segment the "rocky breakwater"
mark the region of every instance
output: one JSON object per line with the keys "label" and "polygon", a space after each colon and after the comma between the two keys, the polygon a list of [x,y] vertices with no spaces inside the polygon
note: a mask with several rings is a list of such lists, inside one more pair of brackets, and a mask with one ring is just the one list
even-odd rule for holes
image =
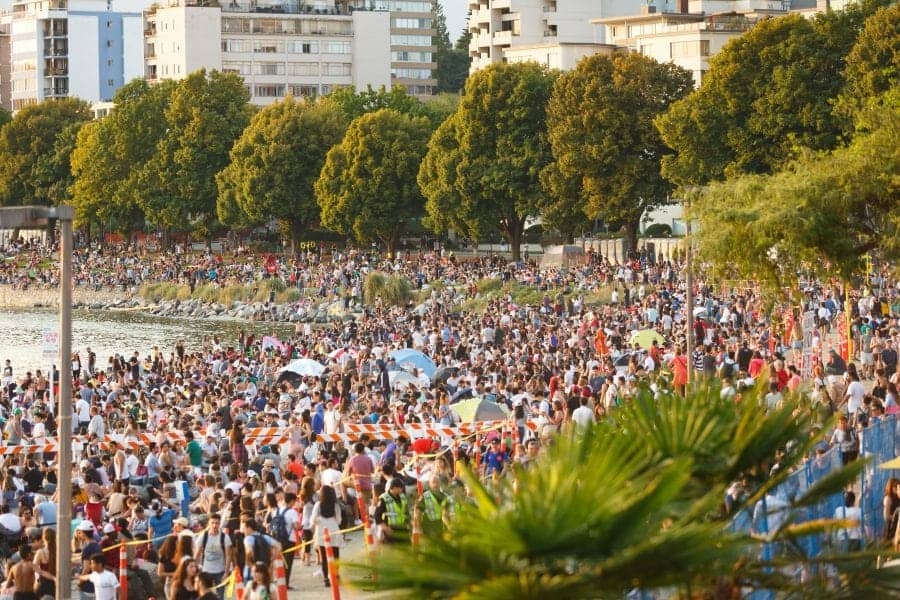
{"label": "rocky breakwater", "polygon": [[155,304],[149,304],[145,299],[120,300],[107,305],[92,304],[86,307],[92,310],[137,311],[163,317],[202,319],[224,318],[253,321],[263,321],[293,323],[312,323],[323,324],[336,321],[351,321],[361,316],[362,306],[354,303],[348,310],[344,308],[343,302],[326,302],[305,306],[299,303],[287,304],[273,304],[258,302],[246,302],[234,301],[229,306],[219,303],[205,303],[198,299],[178,300],[162,300]]}
{"label": "rocky breakwater", "polygon": [[[55,308],[59,307],[60,291],[55,287],[47,287],[31,286],[25,289],[20,289],[10,285],[0,285],[0,308]],[[78,307],[97,305],[108,305],[127,301],[131,296],[125,293],[106,290],[95,291],[91,289],[76,287],[73,291],[73,306]]]}

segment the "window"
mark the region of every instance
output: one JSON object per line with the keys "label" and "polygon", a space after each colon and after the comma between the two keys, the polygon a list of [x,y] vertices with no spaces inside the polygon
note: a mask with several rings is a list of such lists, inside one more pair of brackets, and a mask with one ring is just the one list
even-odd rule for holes
{"label": "window", "polygon": [[346,76],[351,75],[351,63],[323,63],[322,68],[322,75],[329,76]]}
{"label": "window", "polygon": [[114,87],[115,85],[115,83],[113,79],[108,79],[107,82],[107,86],[110,87]]}
{"label": "window", "polygon": [[431,69],[418,69],[400,68],[398,69],[392,69],[393,76],[398,78],[417,79],[427,79],[431,78]]}
{"label": "window", "polygon": [[252,67],[250,62],[243,62],[234,61],[230,62],[223,62],[223,71],[232,72],[243,76],[250,75],[252,71]]}
{"label": "window", "polygon": [[250,41],[248,40],[223,40],[222,44],[223,52],[234,52],[238,53],[245,52],[249,52],[251,48]]}
{"label": "window", "polygon": [[318,42],[304,41],[296,41],[294,42],[288,42],[288,52],[295,54],[319,54],[319,46]]}
{"label": "window", "polygon": [[401,51],[396,51],[392,53],[392,61],[397,62],[432,63],[432,52]]}
{"label": "window", "polygon": [[350,42],[337,42],[329,41],[327,42],[323,42],[323,53],[332,54],[350,54],[352,50]]}
{"label": "window", "polygon": [[432,10],[432,3],[427,1],[405,0],[377,0],[374,7],[378,10],[387,10],[395,12],[415,12],[430,13]]}
{"label": "window", "polygon": [[284,63],[271,62],[264,62],[262,63],[258,63],[254,65],[254,74],[259,75],[284,75],[285,73]]}
{"label": "window", "polygon": [[255,88],[255,96],[260,97],[283,97],[285,86],[281,85],[257,85]]}
{"label": "window", "polygon": [[250,20],[245,18],[239,18],[227,17],[222,19],[222,32],[231,33],[250,33]]}
{"label": "window", "polygon": [[284,43],[280,41],[254,41],[253,46],[253,53],[284,53]]}
{"label": "window", "polygon": [[318,94],[318,85],[291,85],[290,88],[291,94],[296,97],[302,97],[315,98]]}
{"label": "window", "polygon": [[318,63],[289,63],[288,69],[290,75],[303,76],[319,76],[319,67]]}
{"label": "window", "polygon": [[280,22],[274,19],[259,19],[254,21],[253,29],[255,33],[268,34],[272,34],[281,33]]}
{"label": "window", "polygon": [[432,19],[428,18],[424,18],[420,19],[416,18],[394,18],[392,21],[392,27],[403,29],[430,29],[432,26]]}
{"label": "window", "polygon": [[432,40],[431,36],[415,35],[391,35],[391,44],[394,45],[417,46],[432,46]]}
{"label": "window", "polygon": [[676,58],[702,56],[709,56],[709,40],[701,40],[699,41],[670,42],[670,58]]}

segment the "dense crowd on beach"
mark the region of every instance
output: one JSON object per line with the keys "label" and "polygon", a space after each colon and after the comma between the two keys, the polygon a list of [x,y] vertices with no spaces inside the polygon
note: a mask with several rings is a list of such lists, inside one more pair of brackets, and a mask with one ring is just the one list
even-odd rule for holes
{"label": "dense crowd on beach", "polygon": [[[751,286],[725,287],[699,277],[689,308],[680,263],[643,253],[621,265],[590,252],[575,265],[543,267],[534,262],[511,263],[496,256],[462,259],[441,250],[391,257],[361,251],[307,252],[270,261],[251,255],[226,256],[180,251],[161,257],[80,248],[75,259],[78,285],[134,287],[149,281],[249,283],[276,276],[291,286],[319,289],[323,296],[358,297],[364,274],[375,269],[403,275],[426,293],[421,303],[403,307],[367,306],[357,320],[300,325],[290,338],[190,339],[187,324],[184,341],[171,348],[125,348],[111,356],[98,356],[87,347],[73,354],[73,433],[77,435],[73,470],[74,558],[81,598],[115,598],[120,543],[127,542],[131,587],[168,599],[223,597],[224,582],[237,566],[251,598],[274,597],[274,554],[283,554],[287,586],[301,588],[312,585],[301,566],[314,563],[327,586],[326,527],[337,558],[347,530],[370,518],[379,543],[409,543],[414,506],[420,509],[424,527],[438,527],[452,513],[455,458],[477,464],[482,477],[505,477],[513,463],[528,464],[557,433],[603,419],[644,388],[685,394],[689,366],[695,377],[719,380],[721,396],[739,401],[743,390],[761,383],[767,387],[764,411],[798,388],[806,391],[824,419],[841,412],[839,425],[824,437],[851,459],[859,443],[853,431],[899,408],[897,363],[900,340],[900,282],[877,273],[858,285],[847,305],[842,290],[828,282],[809,282],[790,326],[773,323],[758,291]],[[6,583],[19,599],[52,595],[55,583],[56,476],[52,441],[57,429],[48,373],[18,369],[13,356],[4,359],[0,400],[4,451],[1,481],[0,554],[7,556]],[[2,249],[10,259],[0,266],[0,280],[12,285],[55,284],[49,251],[25,243]],[[459,408],[489,409],[497,405],[504,425],[454,445],[451,435],[422,433],[415,425],[457,429],[473,416]],[[477,297],[482,280],[512,281],[540,292],[540,301],[525,305],[502,293],[490,296],[482,313],[460,311],[461,301]],[[835,333],[849,311],[853,356],[842,357]],[[356,425],[378,425],[392,435],[352,434]],[[900,486],[890,494],[889,530],[900,502]],[[609,301],[588,302],[590,292],[607,290]],[[801,316],[815,314],[811,331],[800,331]],[[685,327],[687,310],[695,317],[692,332]],[[804,346],[816,359],[801,365]],[[413,495],[418,476],[425,490]]]}

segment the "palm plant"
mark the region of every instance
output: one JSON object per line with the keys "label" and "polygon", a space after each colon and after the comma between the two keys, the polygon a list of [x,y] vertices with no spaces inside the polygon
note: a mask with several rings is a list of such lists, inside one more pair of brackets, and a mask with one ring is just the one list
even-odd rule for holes
{"label": "palm plant", "polygon": [[[787,596],[815,591],[817,597],[855,597],[862,592],[894,593],[900,590],[900,573],[894,569],[875,570],[871,552],[844,555],[806,552],[802,540],[842,525],[826,519],[798,522],[805,509],[842,490],[861,472],[861,461],[827,475],[791,500],[780,527],[761,536],[732,530],[731,519],[720,510],[726,487],[738,476],[755,475],[758,482],[742,506],[750,510],[800,465],[818,439],[809,417],[791,404],[767,414],[759,406],[759,392],[749,392],[739,404],[720,399],[716,389],[703,389],[683,399],[665,394],[657,400],[646,390],[607,421],[584,431],[560,436],[533,467],[515,470],[511,477],[486,486],[464,469],[462,478],[468,493],[449,528],[441,535],[425,538],[419,547],[386,547],[372,564],[349,564],[356,586],[388,592],[391,598],[519,599],[620,598],[633,589],[662,591],[672,597],[732,598],[752,589],[778,590]],[[763,540],[782,550],[778,553],[760,552]],[[780,468],[770,477],[765,476],[777,461]],[[804,573],[801,589],[797,573]]]}

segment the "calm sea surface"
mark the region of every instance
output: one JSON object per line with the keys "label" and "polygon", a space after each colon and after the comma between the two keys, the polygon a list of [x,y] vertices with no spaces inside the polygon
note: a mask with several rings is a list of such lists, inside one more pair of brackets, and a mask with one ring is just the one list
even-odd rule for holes
{"label": "calm sea surface", "polygon": [[[109,357],[117,352],[130,354],[137,349],[143,357],[156,345],[167,355],[173,351],[177,340],[182,338],[188,351],[199,348],[204,337],[219,335],[223,343],[234,344],[241,329],[256,336],[274,334],[282,338],[294,330],[292,325],[259,323],[219,319],[208,320],[159,317],[132,312],[94,311],[75,310],[73,316],[73,350],[81,351],[83,364],[87,359],[85,350],[88,346],[96,353],[98,366],[105,366]],[[11,360],[16,376],[23,375],[26,370],[46,370],[48,366],[42,358],[42,333],[45,327],[59,328],[58,314],[52,309],[0,309],[0,361]]]}

